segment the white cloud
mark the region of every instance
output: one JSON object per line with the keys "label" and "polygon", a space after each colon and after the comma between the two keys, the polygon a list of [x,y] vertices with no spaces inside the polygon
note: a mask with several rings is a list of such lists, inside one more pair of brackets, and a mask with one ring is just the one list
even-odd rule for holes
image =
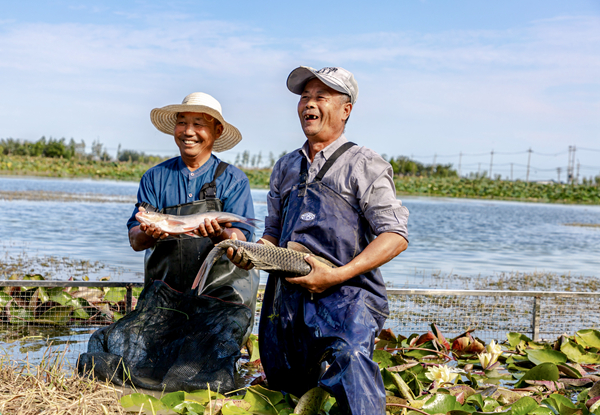
{"label": "white cloud", "polygon": [[[215,94],[223,103],[226,116],[234,119],[246,136],[239,150],[281,152],[301,143],[302,137],[295,118],[295,97],[285,90],[285,77],[298,64],[321,66],[336,64],[353,70],[360,84],[360,97],[347,132],[378,150],[389,154],[432,153],[432,149],[453,153],[469,148],[479,151],[525,148],[543,143],[549,148],[562,149],[571,143],[596,148],[600,108],[600,19],[596,17],[562,17],[534,22],[524,27],[482,31],[463,30],[432,34],[410,32],[358,34],[354,37],[281,39],[263,30],[222,20],[190,21],[185,15],[127,16],[132,24],[17,24],[4,21],[0,26],[0,113],[1,137],[11,136],[35,139],[42,135],[72,136],[90,141],[99,135],[109,148],[160,149],[170,150],[171,144],[147,122],[151,107],[173,103],[195,89]],[[29,118],[31,110],[38,114],[34,123]]]}

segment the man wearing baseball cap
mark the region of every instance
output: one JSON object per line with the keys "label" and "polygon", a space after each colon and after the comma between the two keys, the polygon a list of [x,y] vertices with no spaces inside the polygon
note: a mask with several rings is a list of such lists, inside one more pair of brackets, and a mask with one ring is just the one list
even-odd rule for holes
{"label": "man wearing baseball cap", "polygon": [[[344,135],[345,126],[358,97],[358,86],[352,73],[340,67],[327,67],[319,70],[303,66],[292,70],[287,80],[287,89],[300,96],[297,109],[300,123],[307,140],[303,146],[278,160],[271,175],[264,239],[284,248],[290,241],[302,244],[315,255],[323,257],[335,264],[338,268],[329,268],[308,255],[306,260],[312,267],[311,274],[294,278],[282,273],[270,273],[264,297],[259,330],[260,353],[269,388],[282,390],[300,396],[317,385],[334,395],[342,413],[373,415],[385,413],[385,392],[378,365],[372,359],[375,339],[389,314],[385,286],[378,268],[406,249],[408,211],[396,197],[391,165],[374,151],[348,141]],[[238,266],[250,268],[243,251],[227,253]],[[357,138],[364,142],[370,137]]]}

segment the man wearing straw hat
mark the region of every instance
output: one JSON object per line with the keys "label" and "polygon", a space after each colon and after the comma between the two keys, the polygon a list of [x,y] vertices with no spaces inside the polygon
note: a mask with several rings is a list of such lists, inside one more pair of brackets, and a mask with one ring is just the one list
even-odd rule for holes
{"label": "man wearing straw hat", "polygon": [[[252,228],[244,224],[226,224],[222,226],[215,220],[206,220],[195,232],[200,238],[194,238],[184,235],[178,238],[171,237],[158,227],[139,223],[134,216],[140,210],[156,210],[166,214],[185,215],[210,211],[226,211],[250,218],[254,218],[254,213],[248,178],[236,167],[221,161],[212,153],[225,151],[234,147],[243,138],[237,128],[225,121],[220,104],[216,99],[206,93],[196,92],[185,97],[182,104],[165,106],[151,110],[151,121],[158,130],[173,137],[181,155],[167,160],[148,170],[141,179],[138,194],[138,202],[127,224],[131,247],[137,251],[146,250],[145,263],[145,284],[147,288],[154,280],[162,280],[175,290],[182,291],[189,289],[205,257],[215,244],[234,235],[239,240],[251,240],[253,235]],[[213,296],[254,306],[259,273],[239,274],[239,270],[225,261],[212,272],[219,275],[219,282],[212,285],[217,292],[210,292]],[[211,284],[209,280],[206,285],[210,290]]]}
{"label": "man wearing straw hat", "polygon": [[[396,199],[392,168],[383,158],[373,151],[350,142],[344,136],[345,127],[358,95],[358,87],[352,73],[340,67],[329,67],[318,70],[302,66],[292,70],[287,80],[287,89],[300,96],[297,111],[303,131],[307,139],[303,146],[278,160],[271,175],[264,239],[284,248],[290,240],[305,245],[313,254],[326,258],[338,267],[331,269],[308,255],[306,260],[312,267],[311,273],[300,278],[271,272],[265,290],[259,329],[260,353],[269,388],[282,390],[300,396],[317,384],[335,397],[341,413],[372,415],[385,415],[385,391],[378,366],[372,359],[375,339],[389,314],[385,285],[378,268],[406,249],[408,210]],[[239,248],[235,254],[231,249],[227,255],[240,267],[251,268]]]}

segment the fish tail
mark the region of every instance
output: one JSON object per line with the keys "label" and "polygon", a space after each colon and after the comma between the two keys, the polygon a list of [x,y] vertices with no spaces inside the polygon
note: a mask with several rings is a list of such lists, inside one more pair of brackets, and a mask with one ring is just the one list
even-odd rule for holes
{"label": "fish tail", "polygon": [[200,294],[204,287],[206,280],[208,274],[213,266],[218,260],[226,252],[227,248],[216,247],[211,250],[200,268],[194,281],[192,286],[192,290],[197,289],[197,293]]}
{"label": "fish tail", "polygon": [[262,220],[251,218],[243,218],[245,219],[241,222],[243,223],[251,226],[255,228],[258,228],[258,223],[262,222]]}

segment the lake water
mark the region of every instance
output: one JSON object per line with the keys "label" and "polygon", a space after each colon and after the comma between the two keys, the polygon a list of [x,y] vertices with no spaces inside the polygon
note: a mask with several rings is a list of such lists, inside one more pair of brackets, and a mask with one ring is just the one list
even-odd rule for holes
{"label": "lake water", "polygon": [[[600,228],[564,226],[569,223],[600,224],[600,206],[585,206],[439,198],[403,197],[403,204],[409,208],[409,249],[381,268],[385,281],[396,287],[421,288],[423,275],[452,273],[473,278],[505,272],[526,272],[543,271],[580,276],[600,276]],[[132,182],[0,177],[0,192],[20,192],[29,196],[49,192],[60,192],[93,195],[90,202],[50,200],[33,201],[20,198],[0,201],[2,216],[0,220],[0,261],[6,262],[19,256],[51,258],[69,263],[90,261],[96,265],[85,272],[91,280],[109,276],[112,281],[143,281],[143,253],[135,252],[129,246],[126,223],[132,212],[138,184]],[[266,190],[253,190],[256,217],[263,220],[266,213]],[[47,267],[33,261],[28,272],[45,274]],[[65,267],[55,278],[69,278],[69,267]],[[115,195],[128,202],[115,203]],[[449,288],[463,288],[455,284]],[[109,202],[100,202],[104,197]]]}

